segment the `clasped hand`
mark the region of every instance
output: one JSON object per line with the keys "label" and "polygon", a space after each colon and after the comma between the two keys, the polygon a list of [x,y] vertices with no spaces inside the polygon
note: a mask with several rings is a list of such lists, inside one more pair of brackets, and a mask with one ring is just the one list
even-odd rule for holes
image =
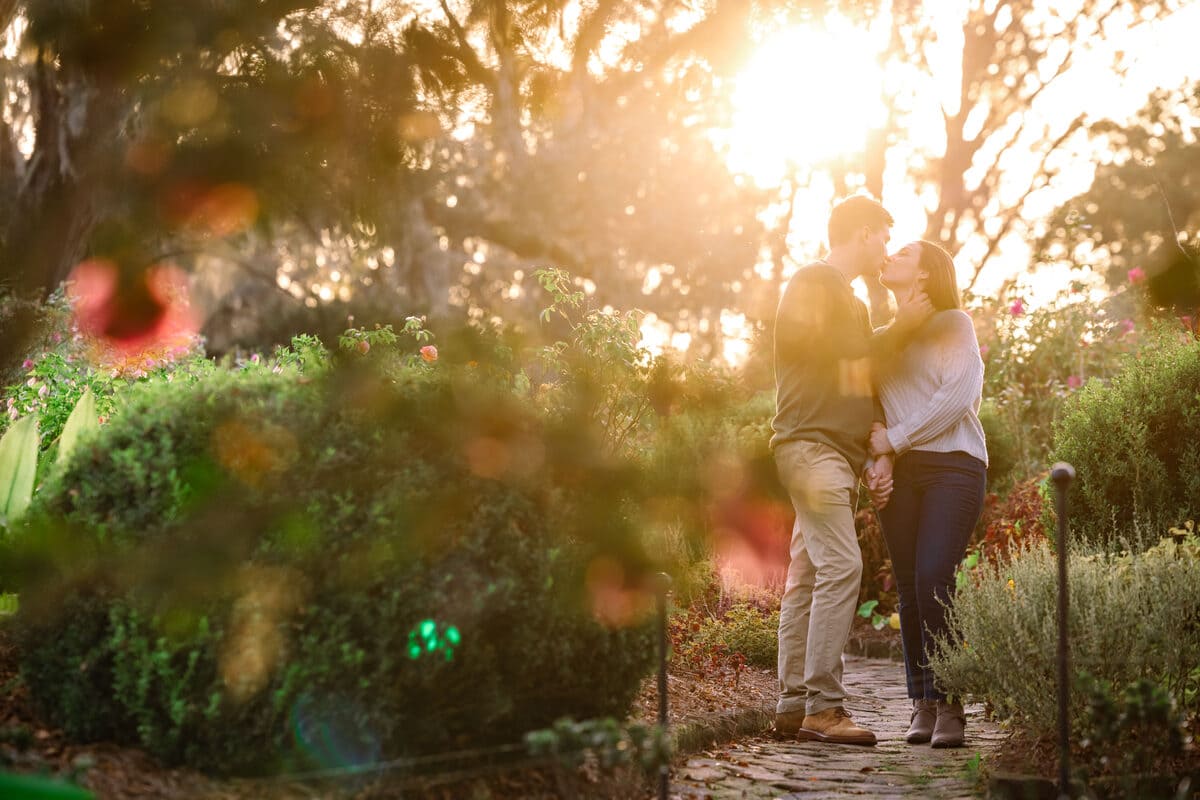
{"label": "clasped hand", "polygon": [[871,441],[870,450],[875,462],[863,472],[871,500],[877,509],[883,509],[887,504],[893,489],[893,461],[890,445],[887,440],[886,428],[877,422],[873,424],[870,436]]}

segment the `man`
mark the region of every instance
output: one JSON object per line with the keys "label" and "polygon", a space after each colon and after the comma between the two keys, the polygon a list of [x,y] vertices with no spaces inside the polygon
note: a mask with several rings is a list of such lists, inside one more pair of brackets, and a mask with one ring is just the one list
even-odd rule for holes
{"label": "man", "polygon": [[[933,312],[927,297],[919,295],[898,309],[895,322],[885,331],[873,335],[866,307],[852,292],[853,279],[876,280],[886,257],[893,217],[877,201],[865,196],[853,196],[835,205],[828,222],[829,255],[802,268],[790,279],[781,299],[775,327],[775,360],[777,407],[771,442],[780,476],[797,514],[791,542],[791,560],[780,611],[778,669],[780,685],[776,730],[805,740],[872,745],[877,739],[871,731],[855,724],[846,710],[842,655],[856,608],[863,564],[853,521],[859,477],[866,463],[868,436],[873,422],[884,420],[871,386],[871,357],[882,358]],[[870,474],[872,489],[885,495],[890,474],[886,464]]]}

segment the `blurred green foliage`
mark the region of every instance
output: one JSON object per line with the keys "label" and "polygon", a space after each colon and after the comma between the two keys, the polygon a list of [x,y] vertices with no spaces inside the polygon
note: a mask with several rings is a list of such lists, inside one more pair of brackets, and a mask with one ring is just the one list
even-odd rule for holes
{"label": "blurred green foliage", "polygon": [[1055,430],[1053,460],[1069,461],[1078,471],[1070,492],[1071,535],[1111,547],[1155,542],[1164,529],[1200,515],[1200,344],[1189,334],[1165,327],[1147,338],[1143,346],[1108,383],[1090,382],[1067,403]]}
{"label": "blurred green foliage", "polygon": [[[583,717],[622,714],[654,654],[642,613],[613,629],[596,622],[586,579],[597,559],[617,566],[612,584],[593,588],[641,598],[638,570],[645,563],[623,501],[637,489],[633,471],[598,448],[590,420],[543,416],[513,393],[513,386],[422,363],[365,363],[355,354],[315,375],[260,363],[204,376],[194,384],[155,382],[136,387],[99,438],[82,443],[79,457],[42,487],[25,533],[8,541],[3,582],[22,591],[18,627],[25,678],[42,708],[74,736],[136,742],[162,758],[231,771],[324,760],[305,744],[327,727],[354,758],[503,740],[568,713]],[[454,626],[462,637],[453,659],[408,659],[408,634],[422,619]]]}

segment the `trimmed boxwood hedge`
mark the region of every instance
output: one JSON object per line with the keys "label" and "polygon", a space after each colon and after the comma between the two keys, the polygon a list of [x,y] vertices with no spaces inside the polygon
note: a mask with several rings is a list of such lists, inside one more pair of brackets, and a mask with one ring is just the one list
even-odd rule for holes
{"label": "trimmed boxwood hedge", "polygon": [[1053,461],[1071,462],[1078,474],[1070,493],[1070,520],[1073,534],[1100,546],[1121,549],[1126,541],[1139,546],[1153,544],[1169,527],[1200,518],[1200,341],[1166,331],[1153,338],[1107,385],[1094,379],[1068,401],[1059,422],[1055,425]]}
{"label": "trimmed boxwood hedge", "polygon": [[332,765],[506,741],[566,714],[579,718],[624,714],[655,654],[647,621],[612,629],[596,621],[582,586],[595,557],[634,576],[640,563],[630,522],[622,513],[637,477],[603,455],[589,424],[566,413],[542,416],[500,382],[468,379],[452,370],[383,376],[361,368],[307,376],[253,370],[215,372],[190,385],[154,384],[134,393],[109,425],[40,491],[23,535],[9,539],[0,555],[0,578],[23,592],[17,627],[24,679],[43,712],[77,738],[133,742],[164,759],[222,771],[250,772]]}

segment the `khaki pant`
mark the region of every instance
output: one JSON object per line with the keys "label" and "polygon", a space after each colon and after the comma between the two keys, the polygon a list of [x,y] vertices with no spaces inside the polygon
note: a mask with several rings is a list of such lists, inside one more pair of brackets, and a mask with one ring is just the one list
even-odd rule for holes
{"label": "khaki pant", "polygon": [[779,445],[774,452],[779,475],[792,500],[796,516],[791,542],[791,558],[780,613],[778,669],[780,691],[777,712],[804,710],[810,715],[845,703],[846,692],[842,685],[844,649],[855,612],[862,571],[862,561],[854,524],[854,508],[859,480],[844,457],[831,447],[817,442],[795,441]]}

